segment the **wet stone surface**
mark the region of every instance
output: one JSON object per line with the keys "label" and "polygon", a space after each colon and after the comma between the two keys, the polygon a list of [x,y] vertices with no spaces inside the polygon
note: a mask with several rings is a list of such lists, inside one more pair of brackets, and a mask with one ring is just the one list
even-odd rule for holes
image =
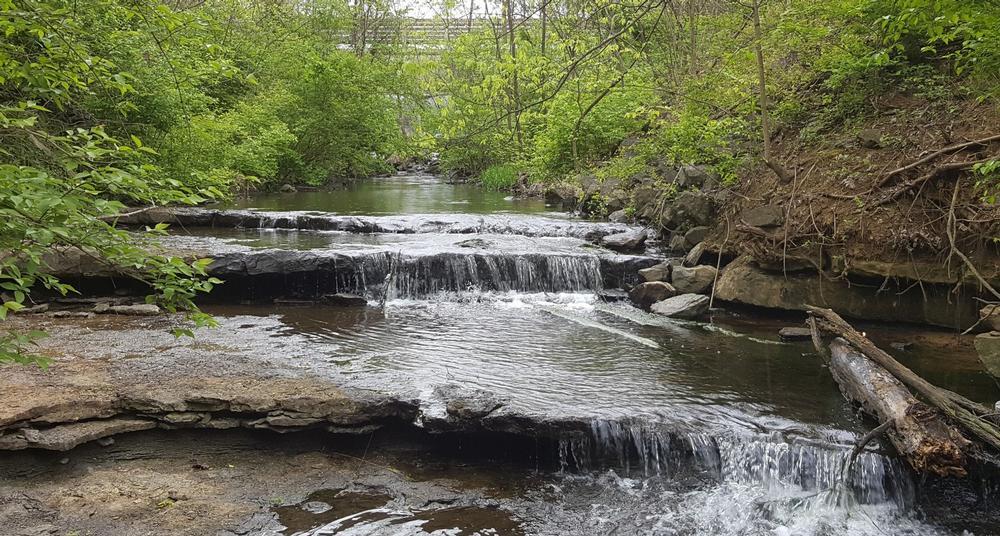
{"label": "wet stone surface", "polygon": [[[891,453],[874,444],[844,473],[853,443],[870,427],[844,399],[809,343],[780,341],[779,328],[801,325],[801,317],[777,322],[711,312],[694,321],[669,318],[598,297],[619,296],[640,278],[638,271],[661,262],[654,246],[642,255],[619,255],[594,244],[606,235],[645,232],[626,225],[583,221],[544,212],[546,208],[417,176],[400,176],[333,192],[292,193],[254,200],[233,209],[155,210],[136,214],[131,225],[168,221],[183,229],[165,241],[170,252],[214,256],[213,272],[228,278],[206,307],[221,326],[178,340],[169,331],[184,321],[178,316],[97,315],[59,305],[60,318],[26,314],[10,320],[12,328],[48,330],[37,351],[52,359],[51,369],[8,368],[0,378],[0,448],[12,451],[0,458],[0,525],[11,534],[188,535],[547,535],[820,535],[995,533],[1000,525],[994,498],[968,482],[916,481]],[[933,382],[984,402],[1000,396],[967,340],[939,333],[861,325],[878,344],[913,342],[896,356]],[[67,271],[116,290],[99,268],[71,258],[63,265]]]}

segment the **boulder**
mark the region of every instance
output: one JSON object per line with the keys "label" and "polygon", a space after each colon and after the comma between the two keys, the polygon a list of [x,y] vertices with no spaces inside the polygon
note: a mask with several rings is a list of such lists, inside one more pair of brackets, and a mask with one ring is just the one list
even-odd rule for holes
{"label": "boulder", "polygon": [[684,265],[689,267],[698,265],[703,255],[704,255],[705,247],[703,243],[699,243],[692,248],[686,255],[683,262]]}
{"label": "boulder", "polygon": [[109,306],[105,312],[114,314],[134,316],[152,316],[159,315],[161,312],[160,308],[154,304],[136,304],[134,305],[121,305]]}
{"label": "boulder", "polygon": [[669,249],[673,251],[682,251],[687,250],[688,246],[684,235],[676,233],[671,236],[668,246]]}
{"label": "boulder", "polygon": [[716,214],[715,201],[711,195],[695,191],[682,191],[675,199],[669,209],[664,211],[664,216],[669,216],[669,221],[665,222],[661,217],[661,223],[670,223],[663,227],[674,228],[688,228],[694,226],[702,226],[712,224]]}
{"label": "boulder", "polygon": [[279,189],[280,192],[285,193],[293,193],[297,192],[297,190],[294,185],[288,184],[287,183],[282,185]]}
{"label": "boulder", "polygon": [[544,195],[545,203],[565,208],[575,206],[578,198],[578,189],[572,186],[563,184],[551,187],[545,191]]}
{"label": "boulder", "polygon": [[647,282],[654,282],[659,281],[666,282],[670,281],[672,267],[669,262],[663,262],[651,267],[639,270],[639,275]]}
{"label": "boulder", "polygon": [[633,303],[642,308],[647,309],[653,304],[672,297],[677,293],[674,287],[666,282],[657,281],[651,282],[644,282],[632,288],[629,293],[629,297]]}
{"label": "boulder", "polygon": [[697,294],[683,294],[654,303],[651,307],[651,311],[655,313],[670,317],[691,319],[702,315],[708,311],[710,299],[706,296]]}
{"label": "boulder", "polygon": [[780,206],[773,205],[766,205],[743,210],[739,218],[749,225],[762,228],[779,226],[783,224],[784,220],[784,213]]}
{"label": "boulder", "polygon": [[608,220],[613,223],[623,223],[627,222],[628,218],[626,211],[624,209],[620,209],[612,212],[608,215]]}
{"label": "boulder", "polygon": [[609,249],[617,251],[635,251],[643,248],[647,235],[645,229],[636,229],[634,230],[605,236],[601,240],[601,245]]}
{"label": "boulder", "polygon": [[715,298],[725,301],[767,308],[804,311],[806,304],[830,308],[842,315],[862,319],[921,323],[953,328],[966,328],[976,322],[978,305],[969,297],[955,297],[951,292],[951,285],[924,284],[922,289],[904,280],[889,282],[881,293],[875,287],[858,285],[845,280],[833,280],[814,273],[784,274],[766,272],[753,264],[749,256],[744,255],[732,262],[722,271],[715,286]]}
{"label": "boulder", "polygon": [[710,173],[702,166],[682,166],[677,172],[675,180],[678,188],[700,188],[708,181],[712,179]]}
{"label": "boulder", "polygon": [[780,329],[778,333],[779,337],[782,341],[796,341],[811,340],[811,331],[809,328],[797,327],[785,327]]}
{"label": "boulder", "polygon": [[1000,305],[993,304],[987,305],[982,308],[979,313],[982,320],[982,325],[988,329],[996,331],[1000,331]]}
{"label": "boulder", "polygon": [[367,300],[362,296],[345,293],[336,293],[334,294],[328,294],[323,296],[324,303],[329,305],[347,307],[362,307],[367,306]]}
{"label": "boulder", "polygon": [[1000,331],[991,331],[993,332],[984,333],[977,335],[974,342],[980,360],[986,369],[992,376],[1000,378]]}
{"label": "boulder", "polygon": [[710,228],[706,226],[696,226],[688,230],[684,235],[684,239],[689,246],[694,246],[704,241],[710,230]]}
{"label": "boulder", "polygon": [[715,280],[716,274],[716,268],[706,265],[690,267],[678,266],[673,268],[671,277],[671,281],[674,287],[678,292],[694,294],[704,292],[710,288]]}

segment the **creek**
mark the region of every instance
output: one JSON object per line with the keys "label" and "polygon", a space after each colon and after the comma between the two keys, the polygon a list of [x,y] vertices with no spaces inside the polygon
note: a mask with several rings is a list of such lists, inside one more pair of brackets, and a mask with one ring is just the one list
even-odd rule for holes
{"label": "creek", "polygon": [[[594,246],[587,240],[628,226],[577,220],[532,201],[444,182],[431,175],[406,174],[360,182],[342,191],[278,194],[249,199],[215,212],[207,226],[177,225],[165,243],[227,257],[235,275],[205,307],[222,326],[202,336],[221,347],[239,343],[279,357],[293,367],[352,389],[385,393],[421,406],[413,431],[393,439],[379,431],[352,455],[408,459],[406,454],[387,455],[404,443],[422,451],[461,452],[462,471],[450,466],[444,453],[423,476],[471,481],[486,473],[504,490],[490,501],[414,507],[391,489],[363,493],[349,488],[317,489],[302,502],[273,510],[285,529],[242,533],[312,535],[352,534],[735,535],[990,534],[1000,532],[990,481],[919,481],[886,447],[876,446],[861,454],[849,471],[844,467],[855,441],[872,427],[843,397],[809,343],[780,342],[777,328],[801,320],[744,310],[714,311],[710,322],[672,321],[602,297],[600,292],[634,282],[636,269],[662,259],[655,249],[627,256]],[[981,369],[972,349],[949,334],[899,326],[863,325],[875,342],[918,341],[897,357],[933,382],[986,403],[1000,398],[994,383]],[[430,422],[446,413],[448,389],[497,402],[482,413],[490,429],[435,435]],[[318,299],[331,292],[364,296],[368,305],[330,306]],[[503,459],[501,476],[484,460]]]}

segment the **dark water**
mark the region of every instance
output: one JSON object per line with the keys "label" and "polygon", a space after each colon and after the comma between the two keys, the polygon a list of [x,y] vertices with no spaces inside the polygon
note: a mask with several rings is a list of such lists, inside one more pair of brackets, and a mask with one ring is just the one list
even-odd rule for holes
{"label": "dark water", "polygon": [[471,184],[448,184],[431,175],[407,174],[353,182],[341,189],[264,195],[238,200],[231,205],[236,208],[295,211],[301,210],[331,212],[340,214],[373,215],[462,213],[471,214],[515,213],[537,213],[550,212],[556,217],[561,215],[550,208],[539,198],[515,199],[507,192],[485,190]]}
{"label": "dark water", "polygon": [[[518,214],[546,211],[541,201],[520,202],[464,185],[448,185],[426,176],[403,176],[358,183],[344,191],[276,195],[242,202],[241,207],[373,215],[449,213],[462,222],[477,214],[508,213],[503,234],[453,236],[444,231],[370,234],[294,231],[294,217],[286,218],[283,230],[192,230],[188,240],[223,238],[234,247],[342,252],[363,250],[448,251],[452,267],[434,275],[415,272],[407,277],[454,279],[445,292],[396,293],[355,308],[210,306],[223,325],[215,337],[224,343],[280,352],[290,363],[319,375],[335,376],[349,386],[397,393],[420,400],[427,417],[444,411],[436,390],[451,385],[491,392],[505,400],[501,411],[538,419],[576,419],[591,423],[589,431],[560,438],[558,453],[562,473],[547,475],[544,491],[526,492],[516,500],[536,517],[511,525],[505,512],[436,509],[432,515],[419,508],[365,504],[346,514],[329,502],[335,518],[298,523],[304,534],[517,534],[771,535],[952,534],[969,527],[988,535],[997,525],[964,523],[965,510],[924,516],[922,487],[884,445],[863,454],[849,474],[844,466],[853,443],[871,427],[845,399],[809,343],[780,343],[775,335],[780,322],[763,322],[719,314],[709,322],[673,322],[626,305],[599,302],[601,262],[574,262],[564,281],[585,278],[589,283],[552,285],[551,293],[516,285],[531,274],[512,277],[502,291],[485,289],[474,280],[492,269],[460,270],[478,249],[555,258],[592,251],[583,233],[567,234],[559,219]],[[913,349],[892,352],[931,381],[990,404],[1000,396],[996,384],[983,372],[968,341],[946,333],[862,325],[878,344],[916,340]],[[465,519],[479,519],[462,530]]]}

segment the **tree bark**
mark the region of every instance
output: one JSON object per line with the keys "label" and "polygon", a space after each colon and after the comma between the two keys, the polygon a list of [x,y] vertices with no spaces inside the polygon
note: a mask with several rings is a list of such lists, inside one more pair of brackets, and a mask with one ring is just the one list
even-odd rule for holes
{"label": "tree bark", "polygon": [[768,98],[766,86],[766,73],[764,60],[761,43],[762,39],[762,33],[759,9],[760,4],[760,0],[752,0],[752,18],[754,33],[754,48],[757,64],[759,88],[759,103],[760,109],[763,140],[763,157],[765,162],[769,162],[771,157],[770,139],[771,135],[770,131],[769,110]]}
{"label": "tree bark", "polygon": [[858,352],[842,339],[836,339],[830,346],[830,370],[845,396],[863,407],[865,411],[881,422],[891,422],[887,435],[895,448],[915,470],[945,476],[965,476],[967,461],[964,453],[970,444],[960,433],[948,424],[939,412],[916,399],[904,385],[885,369]]}

